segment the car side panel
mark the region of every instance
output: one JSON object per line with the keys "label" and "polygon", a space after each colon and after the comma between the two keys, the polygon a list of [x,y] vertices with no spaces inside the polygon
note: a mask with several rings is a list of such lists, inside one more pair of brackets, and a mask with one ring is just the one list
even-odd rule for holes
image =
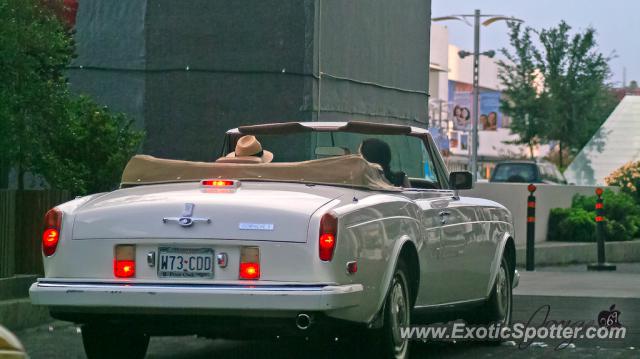
{"label": "car side panel", "polygon": [[357,273],[348,276],[349,280],[363,285],[364,289],[363,298],[365,298],[359,306],[328,315],[338,318],[368,322],[373,319],[381,307],[385,297],[390,279],[396,264],[396,260],[403,243],[410,241],[418,248],[422,245],[420,224],[418,219],[420,215],[419,207],[412,201],[403,196],[381,194],[370,196],[346,206],[341,207],[334,210],[339,216],[339,224],[336,254],[331,265],[346,274],[346,262],[357,260],[358,268]]}

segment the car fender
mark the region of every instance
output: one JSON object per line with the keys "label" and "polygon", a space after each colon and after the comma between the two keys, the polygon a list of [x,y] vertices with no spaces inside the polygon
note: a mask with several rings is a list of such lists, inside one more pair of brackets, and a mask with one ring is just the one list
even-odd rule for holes
{"label": "car fender", "polygon": [[378,297],[377,310],[369,321],[370,323],[370,327],[377,327],[381,325],[383,317],[382,315],[386,300],[390,287],[392,278],[398,263],[400,254],[402,249],[407,242],[411,242],[413,246],[417,248],[416,242],[407,235],[404,235],[396,240],[390,255],[388,265],[381,280],[382,284],[380,294]]}
{"label": "car fender", "polygon": [[[491,294],[493,287],[501,262],[502,257],[503,257],[508,240],[514,236],[509,232],[505,232],[501,237],[500,243],[499,243],[496,251],[496,255],[492,262],[490,276],[490,280],[487,287],[486,291],[486,295],[487,299]],[[515,279],[516,278],[512,278],[512,284]]]}

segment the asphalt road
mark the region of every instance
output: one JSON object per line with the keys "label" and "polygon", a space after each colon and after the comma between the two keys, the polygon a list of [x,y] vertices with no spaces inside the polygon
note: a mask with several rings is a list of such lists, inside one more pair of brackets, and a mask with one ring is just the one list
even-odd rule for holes
{"label": "asphalt road", "polygon": [[[559,320],[586,321],[595,319],[601,310],[607,310],[613,303],[621,312],[620,321],[627,329],[627,337],[622,340],[578,340],[570,347],[560,350],[554,350],[558,343],[551,341],[537,341],[525,349],[518,349],[518,343],[508,342],[498,346],[468,342],[451,343],[447,342],[414,342],[411,349],[413,358],[440,357],[455,358],[480,357],[533,358],[640,358],[640,299],[571,298],[573,297],[517,296],[514,301],[514,320],[526,322],[539,307],[549,304],[550,310],[549,319]],[[149,347],[148,358],[205,358],[220,357],[228,359],[233,358],[295,358],[299,357],[314,358],[358,358],[360,351],[354,344],[340,343],[324,343],[320,345],[293,346],[286,343],[275,341],[244,342],[238,341],[213,340],[191,336],[181,337],[153,337]],[[25,330],[16,333],[25,346],[31,358],[84,358],[80,330],[72,324],[63,322],[56,322],[51,324]]]}

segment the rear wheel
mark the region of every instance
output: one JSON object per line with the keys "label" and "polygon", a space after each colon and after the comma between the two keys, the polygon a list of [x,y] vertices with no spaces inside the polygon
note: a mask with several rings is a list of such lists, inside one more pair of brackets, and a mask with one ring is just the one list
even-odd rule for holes
{"label": "rear wheel", "polygon": [[82,332],[83,344],[86,354],[89,359],[100,358],[124,358],[137,359],[145,357],[149,342],[149,336],[145,334],[138,332],[127,331],[126,329],[111,328],[100,324],[89,324],[82,327]]}
{"label": "rear wheel", "polygon": [[373,357],[401,359],[408,358],[409,352],[409,340],[402,338],[401,328],[410,326],[411,306],[410,294],[407,277],[407,267],[404,262],[400,261],[394,273],[385,304],[384,311],[384,321],[383,328],[372,331],[367,344]]}

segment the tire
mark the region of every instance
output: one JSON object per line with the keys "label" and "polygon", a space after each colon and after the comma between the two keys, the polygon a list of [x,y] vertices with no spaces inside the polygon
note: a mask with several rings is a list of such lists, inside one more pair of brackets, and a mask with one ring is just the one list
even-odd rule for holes
{"label": "tire", "polygon": [[[510,325],[512,318],[512,306],[513,302],[512,287],[512,281],[508,261],[503,256],[501,263],[491,294],[487,302],[476,312],[477,314],[470,318],[469,322],[473,324],[481,324],[483,325],[498,324],[502,327]],[[488,342],[500,343],[502,340],[491,340]]]}
{"label": "tire", "polygon": [[409,357],[409,339],[401,339],[400,327],[406,327],[410,325],[411,321],[411,303],[407,267],[401,259],[395,270],[384,305],[384,315],[383,328],[370,331],[366,345],[370,355],[369,357],[391,359],[404,359]]}
{"label": "tire", "polygon": [[86,354],[89,359],[116,358],[139,359],[144,358],[146,354],[149,342],[149,336],[143,333],[126,331],[125,329],[113,328],[106,327],[102,324],[89,324],[82,327],[82,336],[84,349]]}

